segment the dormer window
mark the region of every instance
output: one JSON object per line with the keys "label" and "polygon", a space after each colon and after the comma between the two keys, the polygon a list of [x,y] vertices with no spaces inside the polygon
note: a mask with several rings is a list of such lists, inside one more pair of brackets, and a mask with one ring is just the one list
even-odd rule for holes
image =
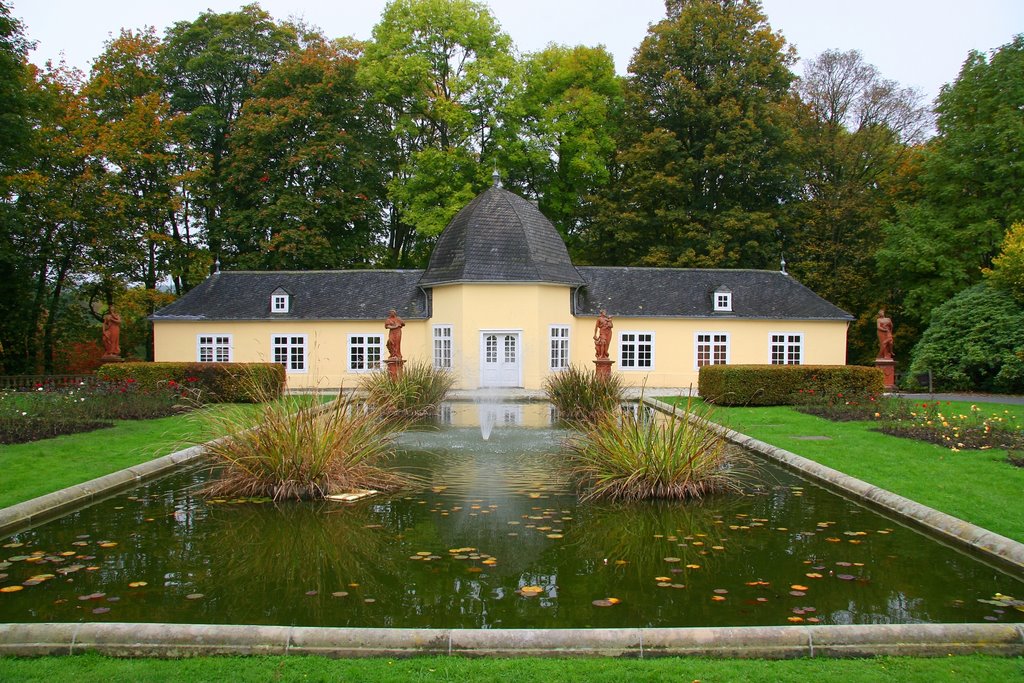
{"label": "dormer window", "polygon": [[714,311],[732,312],[732,295],[731,291],[725,288],[720,288],[714,292]]}
{"label": "dormer window", "polygon": [[290,295],[284,290],[279,288],[272,293],[271,298],[271,304],[270,308],[271,312],[275,314],[288,313],[290,310]]}

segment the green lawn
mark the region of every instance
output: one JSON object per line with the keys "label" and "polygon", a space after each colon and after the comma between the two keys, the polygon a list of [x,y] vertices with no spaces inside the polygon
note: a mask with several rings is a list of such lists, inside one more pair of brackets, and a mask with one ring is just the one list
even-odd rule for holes
{"label": "green lawn", "polygon": [[[1007,464],[1005,450],[955,451],[918,441],[890,436],[873,431],[874,422],[834,422],[801,413],[790,407],[716,407],[712,411],[712,419],[732,429],[792,452],[1013,539],[1024,542],[1024,470]],[[999,404],[978,404],[985,415],[1007,410],[1024,424],[1024,407]],[[968,413],[971,403],[954,403],[942,406],[943,411]],[[808,436],[825,436],[830,440],[800,440]]]}
{"label": "green lawn", "polygon": [[181,415],[151,420],[116,421],[114,427],[20,444],[0,446],[0,466],[3,472],[3,485],[0,489],[0,507],[5,507],[159,457],[200,442],[206,434],[206,428],[197,414],[189,413]]}
{"label": "green lawn", "polygon": [[516,683],[559,681],[599,682],[642,681],[705,682],[730,681],[791,681],[840,680],[844,683],[871,682],[882,680],[928,683],[935,681],[1000,681],[1021,680],[1024,675],[1024,659],[969,656],[927,659],[887,658],[852,660],[787,660],[781,661],[686,659],[671,658],[642,660],[517,658],[511,659],[467,659],[452,657],[335,660],[318,657],[203,657],[184,660],[114,659],[91,655],[29,659],[0,659],[0,680],[35,681],[72,680],[81,683],[129,680],[134,682],[269,681],[508,681]]}

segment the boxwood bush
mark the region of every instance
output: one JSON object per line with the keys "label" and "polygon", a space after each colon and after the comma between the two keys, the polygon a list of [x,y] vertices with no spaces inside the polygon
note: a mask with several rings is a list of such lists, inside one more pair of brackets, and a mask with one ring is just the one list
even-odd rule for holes
{"label": "boxwood bush", "polygon": [[767,365],[708,365],[700,368],[698,383],[699,395],[708,402],[730,406],[742,405],[751,406],[788,405],[804,403],[808,393],[826,396],[841,394],[855,396],[880,395],[885,388],[881,369],[859,366]]}
{"label": "boxwood bush", "polygon": [[134,381],[144,388],[153,388],[173,382],[195,390],[200,401],[205,403],[224,402],[256,402],[267,396],[276,397],[281,395],[285,382],[285,373],[283,365],[267,363],[207,363],[185,362],[128,362],[102,365],[97,371],[97,378],[103,381]]}

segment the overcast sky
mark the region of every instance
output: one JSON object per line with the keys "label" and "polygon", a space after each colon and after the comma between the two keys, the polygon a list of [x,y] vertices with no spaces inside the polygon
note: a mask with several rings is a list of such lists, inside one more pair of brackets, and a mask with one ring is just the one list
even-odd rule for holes
{"label": "overcast sky", "polygon": [[[988,51],[1009,42],[1015,34],[1024,32],[1024,0],[762,0],[770,25],[796,47],[801,58],[813,57],[828,48],[857,49],[888,78],[920,89],[930,102],[943,84],[954,81],[970,49]],[[25,22],[28,37],[38,43],[31,60],[38,64],[64,57],[69,64],[86,72],[108,38],[123,28],[156,27],[159,34],[176,21],[195,19],[203,10],[232,11],[246,3],[232,0],[13,0],[13,14]],[[549,43],[605,45],[615,56],[618,73],[625,74],[630,58],[651,24],[664,17],[664,0],[491,0],[487,3],[520,52],[536,51]],[[387,0],[262,0],[259,4],[279,20],[295,16],[323,29],[330,38],[349,35],[366,40],[379,18]]]}

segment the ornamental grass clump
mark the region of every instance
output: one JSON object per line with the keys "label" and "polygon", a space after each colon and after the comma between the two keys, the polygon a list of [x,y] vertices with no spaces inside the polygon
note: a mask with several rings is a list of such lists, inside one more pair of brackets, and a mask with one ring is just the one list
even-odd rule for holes
{"label": "ornamental grass clump", "polygon": [[367,489],[382,491],[396,490],[410,482],[409,477],[380,466],[393,454],[392,444],[397,425],[378,410],[347,398],[339,398],[325,405],[315,396],[300,396],[269,401],[256,406],[236,406],[234,410],[209,413],[212,431],[228,435],[210,443],[205,451],[222,466],[219,477],[206,486],[203,493],[211,498],[230,497],[237,498],[268,497],[274,500],[323,498],[328,495]]}
{"label": "ornamental grass clump", "polygon": [[561,418],[572,423],[596,423],[602,416],[617,412],[623,399],[623,389],[620,377],[614,374],[602,378],[594,371],[572,365],[567,368],[551,375],[544,381],[544,390],[548,399],[556,408]]}
{"label": "ornamental grass clump", "polygon": [[439,405],[447,396],[454,384],[455,378],[451,371],[435,368],[430,364],[419,362],[407,363],[398,378],[393,378],[388,371],[374,372],[364,377],[360,383],[360,389],[366,392],[366,402],[388,416],[403,419],[413,419],[422,417],[435,413]]}
{"label": "ornamental grass clump", "polygon": [[626,412],[620,415],[605,413],[598,420],[568,442],[570,471],[583,491],[582,500],[605,499],[616,501],[632,501],[650,499],[697,499],[709,494],[741,490],[741,484],[738,457],[729,450],[725,441],[713,428],[705,413],[696,412],[696,407],[689,402],[685,408],[691,419],[671,417],[661,419],[652,414]]}

